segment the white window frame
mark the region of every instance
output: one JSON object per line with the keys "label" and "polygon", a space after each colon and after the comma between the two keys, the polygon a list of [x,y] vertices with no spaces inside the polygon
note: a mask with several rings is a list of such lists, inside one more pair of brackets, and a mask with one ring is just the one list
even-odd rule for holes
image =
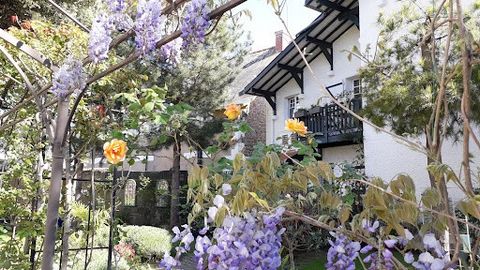
{"label": "white window frame", "polygon": [[137,206],[136,205],[136,181],[132,179],[128,179],[125,184],[124,195],[124,206],[133,207]]}
{"label": "white window frame", "polygon": [[[300,103],[299,95],[293,95],[295,96],[290,96],[286,98],[286,119],[294,118],[294,114],[298,111]],[[291,115],[291,101],[293,101],[295,105],[295,106]]]}
{"label": "white window frame", "polygon": [[[354,78],[352,81],[352,89],[354,96],[357,96],[361,95],[362,91],[362,87],[361,80],[360,78]],[[355,84],[358,83],[358,85]],[[357,90],[359,91],[356,91]]]}
{"label": "white window frame", "polygon": [[[350,77],[345,80],[346,82],[344,91],[350,92],[352,95],[356,97],[361,95],[362,91],[362,86],[361,79],[358,77],[360,76],[352,76],[354,77]],[[358,82],[358,85],[355,85],[356,82]],[[358,90],[358,92],[354,92],[356,91],[357,88]]]}

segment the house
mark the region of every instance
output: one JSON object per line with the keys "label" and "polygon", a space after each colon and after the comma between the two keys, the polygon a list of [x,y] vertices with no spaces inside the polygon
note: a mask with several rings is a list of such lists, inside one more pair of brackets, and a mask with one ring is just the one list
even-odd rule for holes
{"label": "house", "polygon": [[[415,152],[386,134],[377,132],[374,128],[358,121],[338,106],[330,103],[328,96],[319,89],[318,80],[335,96],[341,98],[346,96],[351,98],[345,100],[345,104],[354,111],[358,111],[362,108],[361,82],[357,72],[363,63],[355,57],[349,58],[347,53],[356,47],[363,51],[370,45],[375,46],[379,31],[377,19],[381,12],[387,16],[401,7],[402,3],[398,1],[374,0],[306,0],[304,5],[319,12],[319,16],[308,26],[296,35],[295,40],[315,74],[317,81],[311,73],[295,46],[292,42],[279,54],[241,91],[240,95],[251,95],[264,98],[269,104],[266,122],[267,143],[288,143],[290,134],[284,128],[286,118],[298,118],[304,121],[310,131],[315,133],[322,159],[331,163],[350,162],[359,162],[363,164],[366,176],[376,176],[388,181],[400,173],[405,173],[411,176],[416,183],[418,194],[431,185],[426,170],[426,159],[423,154]],[[450,165],[456,170],[461,167],[462,155],[462,144],[447,140],[443,145],[444,162]],[[479,152],[472,147],[473,162],[472,169],[478,165]],[[418,1],[428,5],[431,1]],[[450,184],[451,189],[456,188]]]}
{"label": "house", "polygon": [[266,143],[266,123],[268,104],[264,98],[250,95],[240,95],[241,90],[265,68],[283,49],[283,40],[284,38],[283,31],[277,31],[275,34],[274,46],[263,49],[250,52],[245,58],[240,71],[234,80],[230,85],[228,91],[227,103],[241,104],[245,107],[244,112],[244,119],[253,129],[253,131],[245,134],[241,134],[241,138],[231,148],[228,152],[227,157],[233,159],[238,152],[241,152],[247,156],[251,154],[254,148],[257,143]]}

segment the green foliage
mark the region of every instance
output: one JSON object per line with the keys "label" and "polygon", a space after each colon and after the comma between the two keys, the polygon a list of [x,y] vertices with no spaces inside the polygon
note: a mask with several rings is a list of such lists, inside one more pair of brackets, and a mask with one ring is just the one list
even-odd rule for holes
{"label": "green foliage", "polygon": [[[363,114],[379,126],[389,126],[398,134],[418,135],[424,133],[428,128],[432,128],[431,116],[434,111],[434,104],[440,90],[442,64],[445,56],[444,51],[448,39],[440,38],[447,35],[448,23],[437,27],[434,32],[435,42],[430,38],[424,38],[425,33],[431,32],[429,14],[425,14],[414,5],[405,5],[400,11],[390,17],[380,15],[378,22],[382,27],[376,48],[367,50],[364,55],[367,63],[360,71],[360,76],[364,84],[363,92],[367,102],[364,107]],[[446,105],[448,105],[448,115],[444,115],[443,109],[440,115],[448,119],[445,128],[447,132],[446,136],[456,136],[460,132],[459,123],[460,105],[463,86],[461,82],[462,76],[458,63],[461,53],[458,30],[454,29],[452,37],[453,42],[449,54],[449,60],[446,64],[446,77],[452,79],[446,83]],[[478,17],[469,17],[470,32],[478,32],[477,26],[479,22]],[[471,82],[472,92],[478,91],[480,85],[479,76],[473,75]],[[448,19],[447,4],[439,12],[439,21]],[[480,105],[480,99],[473,95],[471,102],[473,111]],[[473,74],[477,74],[480,68],[479,64],[473,64]],[[472,114],[471,120],[478,122],[480,115]]]}
{"label": "green foliage", "polygon": [[7,239],[9,240],[3,238],[5,232],[2,232],[2,228],[0,228],[0,269],[28,269],[29,265],[28,260],[28,254],[23,253],[22,244],[23,246],[22,240],[16,239]]}
{"label": "green foliage", "polygon": [[170,252],[171,248],[171,242],[172,238],[170,234],[167,230],[160,228],[148,226],[123,226],[119,228],[121,236],[121,241],[132,244],[134,245],[136,253],[140,256],[148,260],[162,258],[166,252]]}
{"label": "green foliage", "polygon": [[[87,268],[89,270],[102,270],[107,269],[108,250],[93,250],[93,252]],[[72,263],[69,269],[76,270],[84,270],[85,256],[84,250],[73,255],[69,261]],[[115,256],[113,265],[115,269],[122,270],[127,270],[132,268],[130,266],[125,259]],[[90,252],[89,255],[90,257]]]}

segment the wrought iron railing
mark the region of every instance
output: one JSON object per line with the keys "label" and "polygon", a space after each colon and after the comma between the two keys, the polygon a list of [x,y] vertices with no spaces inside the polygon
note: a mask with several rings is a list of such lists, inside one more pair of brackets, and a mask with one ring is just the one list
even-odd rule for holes
{"label": "wrought iron railing", "polygon": [[[314,107],[308,110],[300,110],[294,115],[300,120],[304,122],[310,132],[314,133],[315,137],[320,144],[340,144],[357,143],[362,137],[363,127],[361,122],[336,104],[330,104],[328,105]],[[362,106],[362,102],[361,97],[357,97],[350,100],[346,105],[354,112],[359,112]]]}

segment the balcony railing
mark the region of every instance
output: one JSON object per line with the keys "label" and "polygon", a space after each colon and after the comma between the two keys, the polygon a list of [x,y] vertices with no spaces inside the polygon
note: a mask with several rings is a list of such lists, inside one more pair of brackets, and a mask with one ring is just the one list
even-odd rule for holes
{"label": "balcony railing", "polygon": [[[300,110],[294,115],[300,120],[304,122],[309,131],[313,133],[319,144],[324,145],[343,145],[357,143],[361,141],[363,132],[363,128],[362,123],[344,110],[336,104],[332,104],[328,105],[314,107],[308,110]],[[355,97],[347,103],[348,107],[355,112],[361,111],[362,103],[361,97]]]}

